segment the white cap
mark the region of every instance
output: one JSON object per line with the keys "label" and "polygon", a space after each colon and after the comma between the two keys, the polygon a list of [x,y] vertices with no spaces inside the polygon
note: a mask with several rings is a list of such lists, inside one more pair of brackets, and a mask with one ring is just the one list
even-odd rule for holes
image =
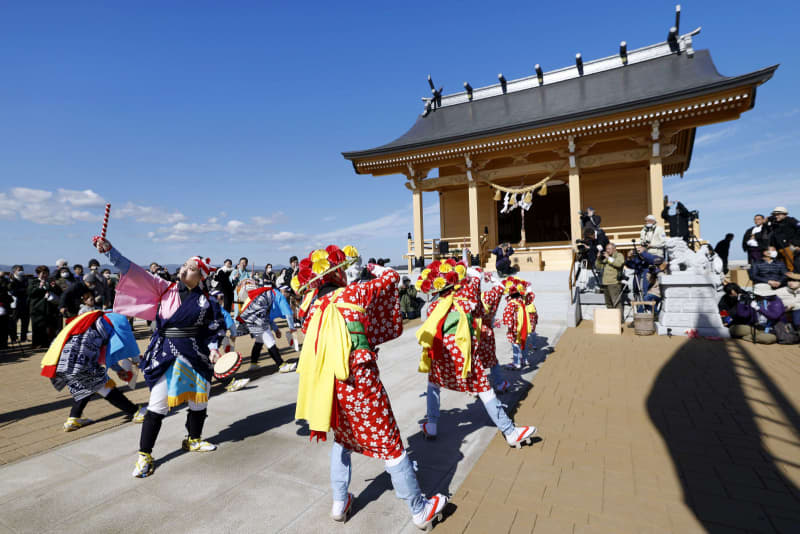
{"label": "white cap", "polygon": [[645,217],[645,220],[651,220],[656,221],[656,217],[652,214],[650,214]]}
{"label": "white cap", "polygon": [[66,259],[61,258],[56,261],[56,267],[59,268],[66,266],[67,266],[68,262]]}
{"label": "white cap", "polygon": [[779,206],[772,211],[773,214],[780,213],[784,214],[788,214],[788,211],[785,207]]}

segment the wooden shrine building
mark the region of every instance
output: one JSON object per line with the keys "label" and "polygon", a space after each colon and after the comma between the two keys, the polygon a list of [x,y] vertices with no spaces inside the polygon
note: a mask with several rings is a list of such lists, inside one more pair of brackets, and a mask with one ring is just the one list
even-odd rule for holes
{"label": "wooden shrine building", "polygon": [[511,260],[523,270],[568,270],[572,261],[572,244],[582,235],[578,211],[590,206],[602,217],[604,229],[611,240],[623,244],[638,236],[647,213],[660,217],[663,208],[663,177],[682,175],[690,166],[697,127],[735,119],[754,106],[757,87],[770,79],[778,65],[731,78],[718,74],[708,50],[694,50],[693,39],[700,30],[680,35],[675,24],[666,41],[629,52],[623,41],[618,55],[584,62],[579,53],[573,66],[545,73],[537,64],[534,76],[508,81],[500,74],[498,84],[474,89],[466,82],[464,92],[444,96],[429,79],[433,95],[424,99],[424,110],[410,129],[394,141],[373,149],[343,153],[358,174],[384,175],[403,174],[413,198],[413,234],[409,240],[409,258],[429,259],[438,253],[438,243],[424,238],[422,193],[437,192],[440,200],[440,240],[448,241],[451,250],[465,247],[480,255],[480,264],[493,266],[492,248],[507,240],[517,251]]}

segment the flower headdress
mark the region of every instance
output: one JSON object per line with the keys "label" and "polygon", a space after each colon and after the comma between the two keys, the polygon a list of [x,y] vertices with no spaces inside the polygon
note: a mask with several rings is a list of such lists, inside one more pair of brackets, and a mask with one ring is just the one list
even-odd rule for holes
{"label": "flower headdress", "polygon": [[509,295],[517,293],[522,296],[525,296],[529,286],[529,282],[511,276],[506,278],[503,282],[504,294]]}
{"label": "flower headdress", "polygon": [[421,272],[420,276],[415,285],[418,290],[427,293],[438,293],[453,287],[458,288],[462,280],[466,277],[467,267],[463,262],[457,262],[453,259],[449,259],[441,261],[439,260],[433,262],[425,269]]}
{"label": "flower headdress", "polygon": [[318,249],[311,252],[307,257],[300,261],[298,274],[292,279],[290,285],[295,293],[301,293],[310,288],[317,288],[322,285],[336,269],[345,269],[357,260],[359,255],[357,249],[349,245],[341,249],[335,245],[330,245],[324,249]]}

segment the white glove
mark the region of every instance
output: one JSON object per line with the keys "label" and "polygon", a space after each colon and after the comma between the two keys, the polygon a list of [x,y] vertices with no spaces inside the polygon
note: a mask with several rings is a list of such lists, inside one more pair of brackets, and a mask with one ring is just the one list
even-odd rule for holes
{"label": "white glove", "polygon": [[370,273],[377,277],[381,276],[390,269],[386,267],[371,263],[366,266]]}
{"label": "white glove", "polygon": [[759,306],[757,302],[753,301],[752,301],[750,305],[751,305],[751,308],[757,311],[759,310]]}
{"label": "white glove", "polygon": [[468,267],[466,271],[467,275],[470,277],[476,277],[480,279],[481,277],[481,272],[476,269],[476,268],[472,267]]}
{"label": "white glove", "polygon": [[751,247],[756,247],[758,246],[758,242],[754,239],[751,239],[747,241],[747,245]]}
{"label": "white glove", "polygon": [[5,307],[1,306],[0,307],[0,316],[5,316],[7,312],[6,311]]}
{"label": "white glove", "polygon": [[603,246],[598,244],[596,247],[598,251],[602,251],[603,250]]}

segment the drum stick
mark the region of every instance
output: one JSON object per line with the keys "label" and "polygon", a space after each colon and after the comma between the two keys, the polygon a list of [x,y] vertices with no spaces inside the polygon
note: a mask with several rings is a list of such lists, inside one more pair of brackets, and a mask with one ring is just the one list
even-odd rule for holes
{"label": "drum stick", "polygon": [[106,237],[108,221],[110,212],[110,208],[111,204],[107,203],[105,208],[105,212],[103,222],[101,233],[101,237],[104,241]]}

